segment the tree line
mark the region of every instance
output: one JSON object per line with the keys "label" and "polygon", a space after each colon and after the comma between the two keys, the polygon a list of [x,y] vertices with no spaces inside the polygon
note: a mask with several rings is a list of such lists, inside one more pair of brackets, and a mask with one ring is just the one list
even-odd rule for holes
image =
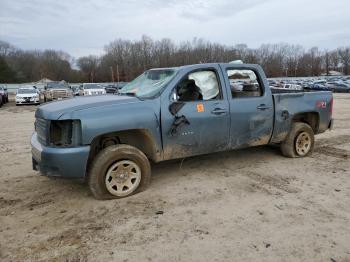
{"label": "tree line", "polygon": [[22,50],[4,41],[0,41],[0,83],[17,83],[34,82],[44,78],[47,78],[53,80],[64,80],[72,82],[79,82],[84,80],[84,76],[81,70],[73,69],[72,65],[74,61],[72,57],[66,52],[53,50]]}
{"label": "tree line", "polygon": [[[322,50],[317,47],[306,49],[302,46],[283,43],[275,44],[264,44],[257,48],[250,48],[245,44],[238,44],[230,46],[195,38],[191,41],[176,43],[170,39],[154,40],[146,35],[139,40],[134,41],[118,39],[105,46],[103,55],[99,56],[92,55],[81,57],[76,60],[65,52],[53,50],[21,50],[4,41],[0,41],[0,82],[26,82],[37,81],[43,78],[48,78],[54,80],[65,80],[71,82],[106,82],[129,81],[148,69],[152,68],[180,66],[188,64],[218,62],[229,62],[235,60],[241,60],[247,63],[260,64],[264,69],[268,77],[300,76],[318,76],[322,74],[328,74],[332,71],[339,71],[346,75],[350,74],[350,46],[337,48],[332,50]],[[71,65],[75,65],[80,69],[74,69]]]}

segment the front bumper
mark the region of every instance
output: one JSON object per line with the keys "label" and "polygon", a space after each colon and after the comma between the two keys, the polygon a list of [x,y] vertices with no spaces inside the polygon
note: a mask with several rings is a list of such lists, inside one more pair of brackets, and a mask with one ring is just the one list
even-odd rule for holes
{"label": "front bumper", "polygon": [[18,100],[16,98],[16,104],[38,104],[40,103],[40,99],[38,98],[34,98],[36,99],[24,100],[26,99]]}
{"label": "front bumper", "polygon": [[82,146],[78,147],[68,148],[46,147],[40,144],[37,137],[36,131],[32,136],[31,140],[33,169],[40,172],[46,176],[60,177],[73,178],[84,178],[86,173],[86,168],[90,150],[90,146]]}

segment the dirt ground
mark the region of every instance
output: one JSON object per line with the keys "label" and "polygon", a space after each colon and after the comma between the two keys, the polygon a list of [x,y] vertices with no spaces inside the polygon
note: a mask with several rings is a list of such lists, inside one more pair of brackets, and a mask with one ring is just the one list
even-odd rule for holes
{"label": "dirt ground", "polygon": [[98,201],[92,198],[86,185],[78,181],[45,178],[32,170],[29,140],[33,129],[35,106],[16,107],[9,104],[0,109],[0,261],[187,261],[350,261],[350,94],[335,94],[335,130],[317,136],[315,152],[311,157],[300,159],[289,159],[282,156],[276,147],[259,147],[186,159],[154,165],[152,182],[147,191],[125,199],[108,201]]}

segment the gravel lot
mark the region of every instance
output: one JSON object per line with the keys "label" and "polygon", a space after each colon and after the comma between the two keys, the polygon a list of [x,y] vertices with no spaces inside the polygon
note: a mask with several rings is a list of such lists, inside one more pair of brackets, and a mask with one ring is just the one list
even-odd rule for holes
{"label": "gravel lot", "polygon": [[153,180],[147,191],[122,200],[98,201],[92,198],[86,185],[82,182],[42,177],[32,170],[29,140],[33,129],[35,106],[16,107],[10,103],[0,109],[0,261],[208,261],[350,261],[350,94],[336,94],[334,108],[335,130],[317,136],[315,151],[311,157],[300,159],[284,158],[276,147],[260,147],[192,158],[153,165]]}

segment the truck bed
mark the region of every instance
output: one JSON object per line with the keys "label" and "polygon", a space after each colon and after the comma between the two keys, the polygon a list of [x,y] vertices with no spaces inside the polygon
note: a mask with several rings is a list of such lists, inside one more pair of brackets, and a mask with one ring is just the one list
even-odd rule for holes
{"label": "truck bed", "polygon": [[279,143],[285,139],[291,127],[292,122],[298,117],[305,114],[305,117],[315,117],[317,122],[315,125],[315,133],[322,133],[328,129],[331,116],[331,110],[332,92],[328,91],[315,91],[307,92],[295,90],[287,90],[290,92],[273,92],[272,96],[275,110],[274,115],[275,118],[274,123],[274,129],[271,140],[271,143]]}

